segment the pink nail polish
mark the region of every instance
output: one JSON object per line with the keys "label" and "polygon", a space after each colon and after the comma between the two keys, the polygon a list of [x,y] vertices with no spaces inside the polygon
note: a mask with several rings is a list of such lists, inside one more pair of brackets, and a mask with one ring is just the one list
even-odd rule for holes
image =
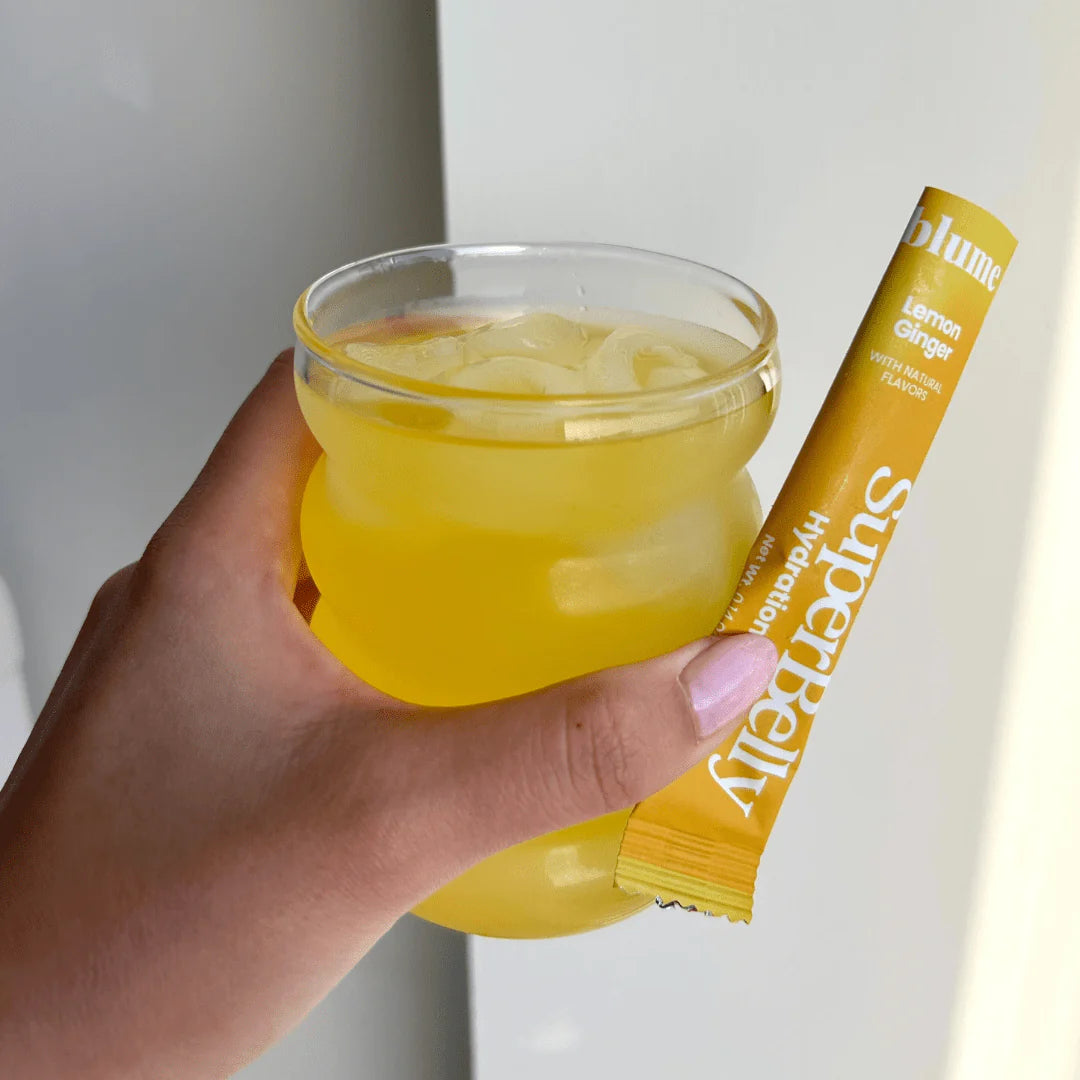
{"label": "pink nail polish", "polygon": [[695,713],[701,737],[714,739],[724,735],[735,725],[764,692],[774,673],[778,660],[776,647],[768,638],[752,634],[722,635],[686,666],[679,678]]}

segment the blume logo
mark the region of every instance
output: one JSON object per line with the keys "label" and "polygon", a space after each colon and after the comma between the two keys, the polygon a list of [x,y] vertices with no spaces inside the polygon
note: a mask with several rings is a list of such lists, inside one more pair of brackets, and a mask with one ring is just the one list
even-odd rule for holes
{"label": "blume logo", "polygon": [[913,248],[926,248],[928,253],[941,258],[966,272],[993,294],[996,289],[1004,269],[991,256],[951,229],[954,219],[943,213],[939,221],[924,217],[925,207],[918,205],[900,241]]}

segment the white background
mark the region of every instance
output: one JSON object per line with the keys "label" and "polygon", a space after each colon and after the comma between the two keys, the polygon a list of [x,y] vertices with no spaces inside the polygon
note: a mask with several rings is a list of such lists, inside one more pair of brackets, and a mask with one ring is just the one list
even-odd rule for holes
{"label": "white background", "polygon": [[[291,342],[291,304],[310,280],[336,265],[386,248],[440,239],[442,227],[434,27],[423,7],[384,0],[311,0],[305,3],[177,1],[0,3],[0,571],[11,587],[23,627],[31,701],[39,709],[97,586],[112,570],[133,559],[192,478],[228,418],[277,351]],[[462,942],[410,918],[393,931],[298,1032],[245,1074],[253,1080],[346,1080],[360,1072],[380,1080],[459,1080],[468,1070]]]}
{"label": "white background", "polygon": [[857,0],[785,4],[683,0],[549,0],[544,5],[455,0],[440,9],[448,226],[451,240],[562,238],[630,243],[696,258],[736,273],[762,291],[778,312],[786,377],[780,419],[754,469],[766,502],[776,493],[924,184],[943,186],[989,207],[1021,238],[1020,248],[822,711],[807,758],[764,858],[752,928],[656,911],[594,935],[543,943],[473,942],[476,1080],[684,1076],[902,1080],[942,1075],[947,1059],[984,815],[1048,365],[1062,313],[1060,291],[1077,169],[1078,16],[1075,4],[990,5],[972,0],[870,4]]}

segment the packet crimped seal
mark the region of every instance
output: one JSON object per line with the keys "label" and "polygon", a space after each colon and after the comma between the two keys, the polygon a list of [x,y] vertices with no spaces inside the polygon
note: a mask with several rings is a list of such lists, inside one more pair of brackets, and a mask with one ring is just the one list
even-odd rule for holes
{"label": "packet crimped seal", "polygon": [[753,547],[739,585],[718,631],[760,633],[774,641],[781,657],[776,675],[737,731],[705,761],[633,810],[621,844],[614,882],[626,891],[655,896],[658,901],[749,922],[759,860],[789,785],[801,761],[812,722],[849,633],[1017,243],[999,220],[974,204],[938,189],[925,189],[795,463]]}

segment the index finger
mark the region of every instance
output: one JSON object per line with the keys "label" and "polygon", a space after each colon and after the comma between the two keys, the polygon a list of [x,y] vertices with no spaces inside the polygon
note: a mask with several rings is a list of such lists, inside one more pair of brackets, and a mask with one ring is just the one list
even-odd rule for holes
{"label": "index finger", "polygon": [[300,554],[297,524],[304,485],[321,451],[300,413],[294,385],[292,348],[281,352],[232,418],[191,488],[171,516],[184,527],[202,530],[214,536],[221,552],[239,573],[277,568],[290,590],[295,583]]}

